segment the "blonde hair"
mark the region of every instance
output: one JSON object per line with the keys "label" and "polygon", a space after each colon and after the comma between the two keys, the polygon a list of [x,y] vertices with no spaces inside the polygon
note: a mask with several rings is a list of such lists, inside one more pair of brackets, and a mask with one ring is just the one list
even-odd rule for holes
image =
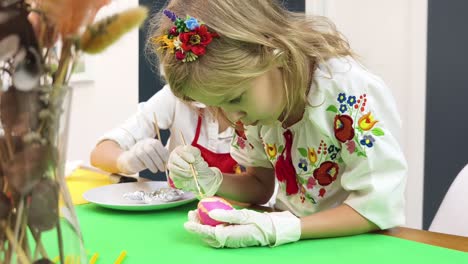
{"label": "blonde hair", "polygon": [[187,89],[194,89],[208,95],[222,96],[235,93],[234,88],[243,87],[253,79],[267,72],[274,67],[278,67],[282,70],[286,100],[286,117],[297,103],[305,103],[311,75],[318,64],[331,58],[353,55],[346,40],[336,29],[333,23],[323,17],[307,17],[303,14],[286,11],[278,1],[272,0],[171,0],[166,8],[183,18],[187,15],[194,17],[207,25],[210,30],[219,34],[220,38],[214,38],[207,48],[207,53],[194,62],[184,63],[176,59],[173,53],[166,52],[162,53],[156,51],[160,47],[151,39],[166,34],[173,25],[171,21],[160,12],[154,16],[150,22],[149,34],[147,44],[147,51],[157,56],[164,69],[166,79],[175,95],[186,100],[191,100],[186,95]]}

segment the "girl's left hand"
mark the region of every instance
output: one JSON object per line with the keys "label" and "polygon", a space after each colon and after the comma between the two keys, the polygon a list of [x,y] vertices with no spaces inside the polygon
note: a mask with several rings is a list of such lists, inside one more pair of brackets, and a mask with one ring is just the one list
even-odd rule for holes
{"label": "girl's left hand", "polygon": [[214,219],[223,222],[230,223],[227,225],[218,225],[214,227],[201,224],[196,211],[189,211],[188,216],[189,220],[184,226],[188,232],[200,235],[206,243],[213,247],[219,248],[223,247],[234,248],[256,246],[276,246],[287,243],[294,242],[300,239],[301,231],[301,220],[288,211],[269,213],[261,213],[254,211],[245,209],[239,210],[223,210],[217,209],[209,212],[209,216]]}

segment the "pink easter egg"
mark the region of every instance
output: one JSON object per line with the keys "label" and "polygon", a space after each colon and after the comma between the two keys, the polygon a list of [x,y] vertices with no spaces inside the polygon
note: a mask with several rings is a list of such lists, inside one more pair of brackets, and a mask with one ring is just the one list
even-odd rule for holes
{"label": "pink easter egg", "polygon": [[219,225],[224,223],[220,222],[209,217],[208,212],[215,209],[233,210],[233,208],[231,204],[224,199],[219,197],[214,196],[212,197],[208,197],[201,200],[198,204],[197,209],[199,218],[202,224],[213,226]]}

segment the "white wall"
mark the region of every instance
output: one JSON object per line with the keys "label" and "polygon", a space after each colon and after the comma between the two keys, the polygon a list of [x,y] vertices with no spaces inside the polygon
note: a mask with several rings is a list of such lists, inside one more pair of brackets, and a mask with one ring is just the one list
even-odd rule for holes
{"label": "white wall", "polygon": [[[138,29],[129,33],[104,52],[98,55],[86,57],[87,65],[91,67],[91,82],[76,82],[72,83],[74,90],[67,155],[67,160],[83,160],[85,164],[89,164],[89,155],[97,140],[101,135],[121,122],[135,112],[138,101]],[[102,9],[98,15],[99,17],[138,5],[138,0],[114,0],[111,5]]]}
{"label": "white wall", "polygon": [[424,145],[425,95],[427,15],[427,0],[306,0],[306,9],[308,13],[313,13],[327,16],[335,22],[338,28],[348,39],[352,47],[360,56],[365,65],[385,80],[395,96],[403,123],[401,142],[409,164],[409,171],[406,195],[407,199],[407,227],[422,228],[423,169]]}

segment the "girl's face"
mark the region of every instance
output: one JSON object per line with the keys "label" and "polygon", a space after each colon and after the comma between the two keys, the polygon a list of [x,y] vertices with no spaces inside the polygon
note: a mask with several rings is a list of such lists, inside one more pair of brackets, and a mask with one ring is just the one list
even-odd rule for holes
{"label": "girl's face", "polygon": [[231,94],[227,94],[223,97],[211,95],[201,94],[200,91],[188,91],[187,96],[206,105],[215,106],[222,108],[231,122],[236,122],[240,120],[244,125],[255,125],[259,124],[266,125],[271,124],[278,120],[284,109],[286,104],[282,74],[278,68],[274,68],[268,72],[256,78],[245,88],[238,89]]}

